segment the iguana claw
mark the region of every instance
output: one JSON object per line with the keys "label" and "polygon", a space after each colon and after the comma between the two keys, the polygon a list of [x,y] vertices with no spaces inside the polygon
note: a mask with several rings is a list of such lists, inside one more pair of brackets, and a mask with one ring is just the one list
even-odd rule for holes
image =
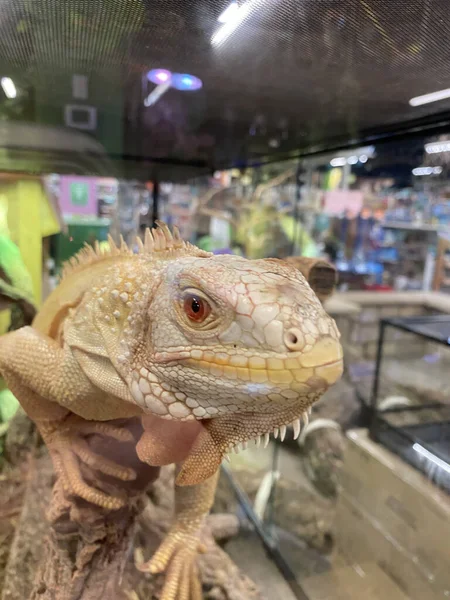
{"label": "iguana claw", "polygon": [[91,434],[101,434],[122,442],[133,441],[133,436],[128,430],[119,428],[103,422],[86,421],[76,416],[72,416],[61,423],[49,423],[45,426],[40,426],[41,433],[50,451],[56,471],[62,482],[64,490],[68,493],[78,496],[89,502],[111,510],[119,509],[125,505],[125,500],[111,496],[86,484],[81,473],[79,461],[104,474],[125,481],[130,481],[136,478],[135,470],[121,466],[91,450],[83,436]]}
{"label": "iguana claw", "polygon": [[196,524],[185,525],[176,522],[150,561],[137,567],[142,571],[156,574],[166,571],[165,583],[160,600],[202,600],[202,587],[197,562],[198,553],[203,553],[207,550],[200,541],[200,526]]}

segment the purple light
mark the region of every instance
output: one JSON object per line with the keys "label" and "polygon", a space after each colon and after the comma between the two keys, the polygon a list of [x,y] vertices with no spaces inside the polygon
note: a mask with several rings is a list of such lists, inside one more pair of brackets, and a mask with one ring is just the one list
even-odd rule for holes
{"label": "purple light", "polygon": [[193,91],[201,89],[203,86],[202,80],[195,76],[185,73],[172,73],[171,71],[164,69],[152,69],[147,74],[147,79],[158,86],[161,85],[168,84],[172,87],[180,91]]}
{"label": "purple light", "polygon": [[183,74],[175,73],[172,77],[171,86],[181,91],[193,91],[201,89],[203,85],[201,79],[189,74]]}
{"label": "purple light", "polygon": [[166,83],[170,80],[172,76],[171,72],[165,69],[153,69],[147,73],[147,79],[156,85],[160,85]]}

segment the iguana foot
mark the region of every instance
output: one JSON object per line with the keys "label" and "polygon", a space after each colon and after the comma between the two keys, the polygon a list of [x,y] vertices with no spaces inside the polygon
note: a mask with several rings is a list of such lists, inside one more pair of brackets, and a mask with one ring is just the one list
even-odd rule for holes
{"label": "iguana foot", "polygon": [[86,484],[82,476],[80,468],[80,461],[92,468],[106,475],[114,477],[123,481],[132,481],[137,477],[134,470],[120,465],[92,451],[84,437],[91,434],[100,434],[122,442],[130,442],[134,440],[132,434],[126,429],[122,429],[103,422],[86,421],[74,415],[63,421],[49,422],[44,425],[40,424],[41,433],[48,447],[53,460],[56,472],[61,478],[64,490],[68,493],[81,497],[87,501],[110,510],[115,510],[125,506],[125,500],[111,496]]}
{"label": "iguana foot", "polygon": [[202,589],[197,560],[198,554],[207,551],[200,541],[200,525],[187,525],[176,523],[171,529],[151,560],[137,567],[142,571],[156,574],[166,571],[165,583],[160,600],[202,600]]}

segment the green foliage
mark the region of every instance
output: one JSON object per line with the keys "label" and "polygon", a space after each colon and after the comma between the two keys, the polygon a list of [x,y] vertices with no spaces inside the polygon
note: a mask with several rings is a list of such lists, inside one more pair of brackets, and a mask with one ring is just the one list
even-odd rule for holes
{"label": "green foliage", "polygon": [[17,400],[10,390],[6,388],[0,391],[0,427],[2,423],[7,423],[15,414],[18,408],[19,404]]}
{"label": "green foliage", "polygon": [[21,253],[19,249],[8,236],[0,234],[0,266],[2,270],[8,278],[9,282],[1,278],[0,285],[0,290],[3,295],[14,301],[21,299],[25,299],[32,304],[34,303],[32,280],[30,275],[23,261]]}
{"label": "green foliage", "polygon": [[[2,464],[2,458],[4,447],[4,441],[9,425],[10,420],[15,414],[19,406],[19,403],[11,391],[3,387],[0,391],[0,468]],[[0,378],[0,386],[4,386],[4,382]]]}

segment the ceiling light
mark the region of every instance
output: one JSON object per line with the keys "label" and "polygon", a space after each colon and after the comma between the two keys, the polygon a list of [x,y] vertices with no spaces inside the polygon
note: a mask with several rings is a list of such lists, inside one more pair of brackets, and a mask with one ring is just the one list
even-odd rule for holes
{"label": "ceiling light", "polygon": [[17,94],[16,88],[11,78],[7,77],[2,77],[1,80],[1,85],[3,90],[8,99],[16,98]]}
{"label": "ceiling light", "polygon": [[409,102],[410,105],[414,107],[434,102],[450,98],[450,88],[443,90],[423,95],[412,98]]}
{"label": "ceiling light", "polygon": [[148,96],[144,100],[144,105],[147,107],[154,105],[171,87],[181,91],[194,91],[202,88],[203,84],[199,78],[189,74],[171,73],[171,71],[164,69],[153,69],[147,73],[147,79],[157,85]]}
{"label": "ceiling light", "polygon": [[442,169],[441,165],[436,167],[419,167],[412,170],[413,175],[417,176],[438,175],[442,173]]}
{"label": "ceiling light", "polygon": [[426,152],[429,154],[448,152],[450,151],[450,141],[445,141],[443,142],[435,142],[426,144],[425,147]]}
{"label": "ceiling light", "polygon": [[152,91],[144,100],[144,106],[149,107],[155,104],[168,90],[171,86],[170,80],[167,82],[156,86]]}
{"label": "ceiling light", "polygon": [[225,23],[229,21],[234,15],[239,8],[237,1],[233,1],[219,16],[217,20],[221,23]]}
{"label": "ceiling light", "polygon": [[330,165],[333,167],[340,167],[344,166],[347,162],[347,159],[344,157],[335,157],[337,158],[333,158],[330,162]]}
{"label": "ceiling light", "polygon": [[202,88],[203,84],[199,78],[189,74],[182,74],[176,73],[172,75],[171,86],[181,91],[194,91]]}
{"label": "ceiling light", "polygon": [[153,83],[157,85],[163,84],[169,82],[173,74],[169,70],[163,69],[153,69],[147,73],[147,79]]}
{"label": "ceiling light", "polygon": [[359,161],[364,164],[365,163],[368,161],[368,156],[364,154],[359,157]]}
{"label": "ceiling light", "polygon": [[215,46],[222,44],[249,15],[253,9],[255,9],[260,2],[260,0],[248,0],[236,10],[235,9],[226,22],[218,29],[211,39],[211,44]]}
{"label": "ceiling light", "polygon": [[347,160],[347,162],[349,165],[353,165],[357,164],[358,160],[358,157],[356,155],[352,155],[354,156],[350,156]]}

